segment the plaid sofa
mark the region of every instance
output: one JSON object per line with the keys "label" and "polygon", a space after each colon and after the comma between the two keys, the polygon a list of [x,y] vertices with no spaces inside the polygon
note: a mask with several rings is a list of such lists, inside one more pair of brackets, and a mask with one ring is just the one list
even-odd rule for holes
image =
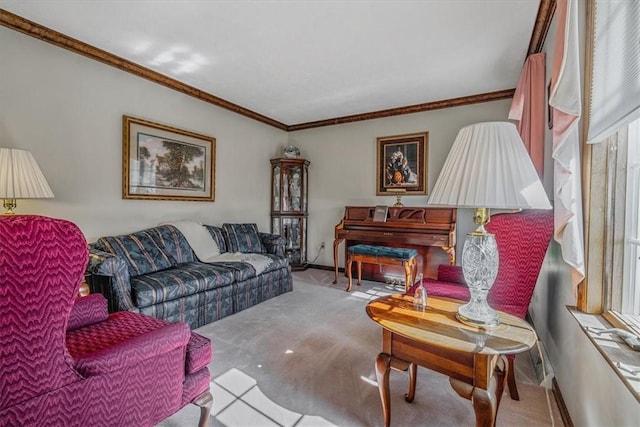
{"label": "plaid sofa", "polygon": [[258,275],[251,263],[241,262],[205,263],[199,261],[183,235],[175,226],[167,224],[124,235],[102,237],[90,245],[90,257],[87,269],[89,285],[92,293],[99,292],[107,298],[110,312],[129,311],[144,313],[169,322],[184,321],[193,329],[250,307],[271,298],[292,290],[291,268],[284,252],[286,241],[282,236],[259,232],[254,224],[225,224],[221,227],[204,225],[222,252],[258,253],[271,259],[268,267]]}

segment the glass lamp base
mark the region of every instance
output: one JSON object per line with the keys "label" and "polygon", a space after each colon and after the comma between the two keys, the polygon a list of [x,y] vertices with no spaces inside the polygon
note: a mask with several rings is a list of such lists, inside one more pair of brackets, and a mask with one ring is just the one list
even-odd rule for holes
{"label": "glass lamp base", "polygon": [[456,318],[461,322],[468,325],[485,329],[491,328],[495,327],[499,325],[499,320],[497,314],[494,310],[494,317],[488,316],[486,318],[470,317],[460,311],[465,306],[461,306],[456,315]]}
{"label": "glass lamp base", "polygon": [[485,231],[482,225],[477,231],[468,234],[464,245],[462,257],[462,267],[464,276],[470,291],[470,301],[458,309],[457,319],[466,324],[483,328],[489,328],[497,326],[499,322],[497,312],[489,306],[486,299],[496,277],[498,268],[498,257],[497,244],[494,235]]}

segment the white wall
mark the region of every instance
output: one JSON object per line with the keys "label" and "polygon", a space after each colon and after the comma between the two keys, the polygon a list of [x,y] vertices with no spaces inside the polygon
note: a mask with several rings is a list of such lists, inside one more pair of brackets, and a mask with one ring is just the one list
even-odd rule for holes
{"label": "white wall", "polygon": [[574,425],[579,426],[637,426],[640,415],[640,405],[618,377],[583,331],[567,307],[576,304],[570,284],[570,271],[561,259],[560,246],[552,241],[530,308],[530,313],[539,338],[543,342],[554,370],[557,383]]}
{"label": "white wall", "polygon": [[[0,57],[12,59],[0,61],[0,146],[31,150],[55,194],[55,199],[19,200],[17,212],[40,214],[69,219],[78,224],[90,241],[100,236],[134,231],[174,219],[188,218],[212,224],[226,222],[256,222],[261,230],[269,230],[270,158],[278,157],[286,143],[298,145],[310,162],[309,260],[316,256],[320,242],[325,241],[326,247],[314,264],[333,266],[332,247],[334,226],[341,220],[345,205],[394,204],[395,197],[375,197],[376,137],[429,131],[429,159],[428,188],[432,187],[458,130],[468,124],[481,121],[505,119],[510,102],[506,100],[409,115],[287,133],[171,90],[167,88],[0,26]],[[215,137],[217,141],[215,203],[122,200],[122,115],[129,115]],[[460,211],[459,216],[459,237],[471,229],[470,212]],[[426,196],[404,196],[403,201],[407,206],[426,204]]]}
{"label": "white wall", "polygon": [[[396,200],[395,196],[376,196],[376,137],[388,136],[429,131],[428,167],[428,190],[432,188],[458,131],[465,125],[483,121],[506,120],[511,100],[504,100],[447,109],[318,128],[289,133],[289,142],[299,147],[303,156],[311,161],[309,172],[309,220],[308,257],[312,260],[316,255],[321,242],[325,241],[325,247],[314,264],[333,266],[333,239],[335,226],[342,219],[345,205],[363,205],[373,206],[379,204],[393,205]],[[461,253],[461,245],[467,232],[473,228],[470,210],[458,210],[458,253]],[[426,206],[427,196],[415,196],[403,196],[402,200],[405,206]],[[341,247],[339,265],[344,266],[343,252]]]}
{"label": "white wall", "polygon": [[[552,241],[538,282],[536,287],[529,311],[537,332],[547,351],[554,370],[556,380],[574,425],[579,426],[627,426],[638,425],[640,414],[640,405],[605,360],[583,331],[566,306],[576,306],[576,300],[570,283],[571,279],[570,270],[562,260],[560,245]],[[553,166],[551,156],[551,131],[546,133],[545,185],[548,189],[553,182]],[[556,21],[554,18],[544,48],[547,53],[547,83],[550,78],[553,57],[552,53],[555,36]],[[586,14],[584,2],[579,2],[579,27],[580,39],[584,41]],[[584,62],[584,45],[581,45],[581,57]]]}
{"label": "white wall", "polygon": [[[278,157],[287,141],[297,145],[311,162],[310,173],[309,257],[313,258],[321,240],[327,244],[315,264],[333,265],[331,249],[334,227],[342,219],[344,205],[394,204],[394,197],[375,197],[376,137],[429,131],[429,160],[428,189],[432,187],[458,130],[466,124],[490,120],[504,120],[510,104],[508,100],[295,132],[289,134],[167,89],[163,87],[0,26],[0,145],[30,150],[38,161],[56,196],[50,200],[19,201],[18,212],[42,214],[70,219],[78,224],[90,240],[102,235],[133,231],[175,218],[190,218],[213,224],[235,221],[256,222],[261,230],[269,230],[270,158]],[[638,404],[589,341],[564,306],[576,304],[568,282],[569,272],[559,260],[559,248],[553,243],[530,309],[533,320],[549,354],[563,396],[575,425],[637,425]],[[134,116],[217,137],[216,198],[215,203],[126,200],[121,199],[122,114]],[[460,211],[458,226],[458,241],[462,243],[465,232],[472,228],[469,212]],[[425,205],[427,196],[404,196],[405,205]],[[552,183],[550,151],[547,147],[546,188]],[[551,34],[546,46],[553,44]]]}
{"label": "white wall", "polygon": [[[269,231],[270,158],[279,156],[288,136],[285,132],[203,102],[140,78],[0,26],[0,146],[31,150],[56,195],[54,199],[18,201],[17,213],[34,213],[70,219],[79,225],[89,240],[104,235],[134,231],[172,219],[189,218],[212,224],[227,222],[256,222],[260,230]],[[215,202],[190,202],[122,200],[122,114],[129,115],[215,137],[217,141]]]}

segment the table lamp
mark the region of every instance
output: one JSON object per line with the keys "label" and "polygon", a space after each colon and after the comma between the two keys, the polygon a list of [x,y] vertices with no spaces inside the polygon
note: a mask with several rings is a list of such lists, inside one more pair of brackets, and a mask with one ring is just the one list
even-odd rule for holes
{"label": "table lamp", "polygon": [[495,236],[485,230],[485,225],[490,219],[489,209],[548,209],[552,208],[532,162],[514,124],[507,122],[486,122],[469,125],[459,131],[429,198],[428,205],[474,209],[473,220],[478,226],[476,230],[467,234],[462,253],[462,270],[470,292],[470,301],[459,308],[457,317],[461,322],[480,327],[489,328],[498,325],[497,312],[488,305],[487,296],[495,280],[498,269],[498,254]]}
{"label": "table lamp", "polygon": [[0,148],[0,199],[3,199],[3,207],[7,209],[4,215],[14,214],[13,209],[17,207],[16,199],[52,198],[54,195],[35,160],[30,152],[23,150],[7,148]]}

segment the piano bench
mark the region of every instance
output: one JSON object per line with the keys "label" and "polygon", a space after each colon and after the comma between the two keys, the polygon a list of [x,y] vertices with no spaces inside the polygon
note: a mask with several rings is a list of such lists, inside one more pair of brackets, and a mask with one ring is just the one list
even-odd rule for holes
{"label": "piano bench", "polygon": [[357,285],[361,285],[361,263],[366,263],[380,265],[393,265],[402,266],[405,271],[405,290],[408,290],[412,284],[412,277],[416,278],[417,263],[416,259],[418,254],[417,250],[413,249],[400,248],[360,244],[348,247],[347,268],[348,285],[345,291],[350,292],[352,287],[352,271],[351,267],[353,262],[357,262],[357,268],[358,278]]}

